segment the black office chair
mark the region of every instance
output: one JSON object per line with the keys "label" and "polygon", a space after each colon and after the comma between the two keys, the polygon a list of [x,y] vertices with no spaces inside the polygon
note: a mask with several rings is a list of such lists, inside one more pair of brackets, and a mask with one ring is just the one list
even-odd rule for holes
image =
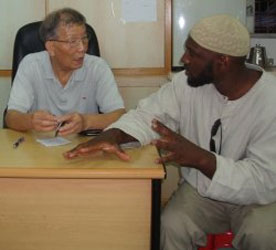
{"label": "black office chair", "polygon": [[[45,50],[44,42],[40,38],[39,34],[39,30],[42,20],[37,22],[29,23],[23,26],[18,30],[15,38],[13,54],[12,71],[12,83],[16,74],[20,61],[28,54],[38,52]],[[100,56],[100,51],[98,42],[96,34],[93,28],[88,24],[86,24],[86,28],[88,33],[90,34],[90,38],[88,46],[87,54],[95,55],[96,56]],[[3,127],[6,128],[5,119],[7,108],[6,108],[3,115]]]}

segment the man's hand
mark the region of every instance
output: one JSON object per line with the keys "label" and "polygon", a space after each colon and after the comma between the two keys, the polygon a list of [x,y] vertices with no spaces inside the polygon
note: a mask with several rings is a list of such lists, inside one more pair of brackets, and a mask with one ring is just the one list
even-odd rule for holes
{"label": "man's hand", "polygon": [[69,114],[68,114],[57,117],[57,121],[60,122],[65,122],[65,125],[60,128],[58,134],[62,136],[65,136],[71,134],[78,133],[85,129],[85,123],[83,115],[79,113],[71,113]]}
{"label": "man's hand", "polygon": [[104,132],[100,135],[84,143],[80,144],[76,147],[71,150],[64,153],[64,157],[68,159],[72,159],[81,156],[93,155],[99,152],[104,152],[114,154],[119,158],[122,160],[126,161],[130,160],[130,157],[119,147],[118,137],[115,135],[122,132],[112,129]]}
{"label": "man's hand", "polygon": [[37,131],[45,131],[43,132],[49,131],[53,131],[56,127],[58,123],[56,117],[47,111],[42,110],[38,110],[31,114],[31,119],[32,129],[36,130]]}
{"label": "man's hand", "polygon": [[211,153],[199,147],[182,136],[174,132],[170,129],[157,120],[152,120],[152,129],[161,135],[161,139],[153,140],[152,143],[154,145],[159,149],[165,150],[165,155],[160,157],[156,162],[160,163],[174,162],[180,165],[199,169],[201,171],[208,177],[212,178],[216,168],[216,161],[215,156]]}

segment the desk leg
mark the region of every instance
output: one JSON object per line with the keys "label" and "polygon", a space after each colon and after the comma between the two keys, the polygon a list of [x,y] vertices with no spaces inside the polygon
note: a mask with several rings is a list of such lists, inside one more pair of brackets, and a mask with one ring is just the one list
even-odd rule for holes
{"label": "desk leg", "polygon": [[157,179],[153,179],[155,180],[152,180],[152,209],[151,228],[151,250],[160,250],[160,221],[161,201],[161,180]]}

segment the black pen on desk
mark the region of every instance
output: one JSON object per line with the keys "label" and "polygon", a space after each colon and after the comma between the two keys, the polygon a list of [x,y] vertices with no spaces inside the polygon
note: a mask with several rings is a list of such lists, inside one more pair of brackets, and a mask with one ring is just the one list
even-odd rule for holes
{"label": "black pen on desk", "polygon": [[17,148],[25,139],[24,137],[21,137],[17,139],[13,144],[13,148]]}

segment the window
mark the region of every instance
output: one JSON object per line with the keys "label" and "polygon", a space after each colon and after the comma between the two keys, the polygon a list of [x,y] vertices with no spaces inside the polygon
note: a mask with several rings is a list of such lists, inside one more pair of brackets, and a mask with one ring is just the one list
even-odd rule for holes
{"label": "window", "polygon": [[272,0],[255,0],[255,27],[254,29],[255,33],[276,33],[276,1]]}
{"label": "window", "polygon": [[247,20],[247,25],[251,33],[258,34],[268,34],[266,35],[272,34],[276,35],[276,1],[274,0],[247,0],[246,12]]}

